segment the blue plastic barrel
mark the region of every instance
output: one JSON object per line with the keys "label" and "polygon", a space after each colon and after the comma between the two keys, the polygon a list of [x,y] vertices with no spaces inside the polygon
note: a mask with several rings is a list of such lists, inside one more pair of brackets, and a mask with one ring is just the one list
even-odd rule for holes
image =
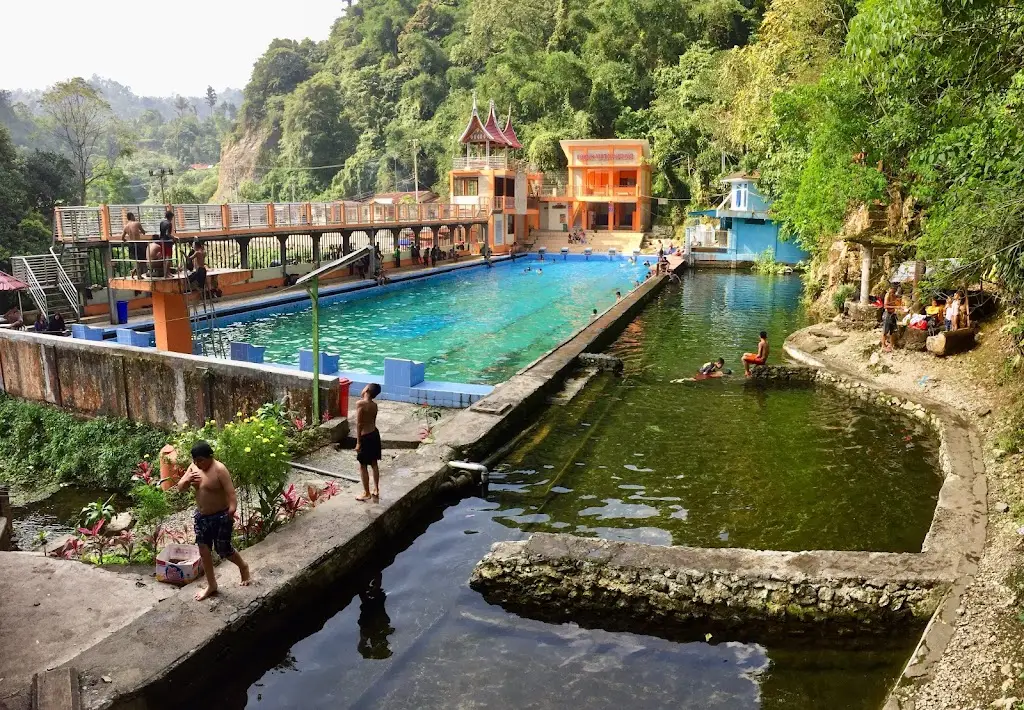
{"label": "blue plastic barrel", "polygon": [[117,320],[117,324],[126,324],[128,321],[128,301],[116,301]]}

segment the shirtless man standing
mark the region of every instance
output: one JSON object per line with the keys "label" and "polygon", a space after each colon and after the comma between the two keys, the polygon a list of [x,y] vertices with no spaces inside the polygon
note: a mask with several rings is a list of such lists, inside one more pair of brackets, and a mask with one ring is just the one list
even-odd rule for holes
{"label": "shirtless man standing", "polygon": [[185,491],[190,485],[195,487],[197,507],[194,517],[195,534],[208,584],[207,588],[196,593],[195,600],[200,601],[219,593],[214,571],[211,548],[215,549],[221,558],[229,560],[239,568],[242,587],[250,583],[250,568],[232,546],[233,519],[237,505],[236,493],[228,469],[214,458],[213,450],[208,442],[200,440],[190,449],[193,463],[182,476],[177,485],[179,491]]}
{"label": "shirtless man standing", "polygon": [[[362,390],[360,399],[356,407],[356,454],[359,465],[361,479],[364,489],[363,493],[355,498],[359,501],[379,500],[379,461],[382,455],[382,448],[380,434],[376,427],[376,418],[379,406],[373,400],[381,391],[380,384],[370,383]],[[369,484],[368,466],[373,470],[373,486],[372,493]]]}
{"label": "shirtless man standing", "polygon": [[741,357],[744,364],[745,376],[751,377],[750,368],[751,365],[764,365],[769,354],[769,346],[766,331],[761,331],[759,335],[760,338],[757,353],[746,353]]}
{"label": "shirtless man standing", "polygon": [[147,270],[147,245],[144,239],[146,234],[145,230],[132,212],[127,212],[126,217],[126,222],[122,232],[122,242],[130,242],[129,251],[130,256],[136,263],[136,267],[131,271],[132,278],[144,278]]}

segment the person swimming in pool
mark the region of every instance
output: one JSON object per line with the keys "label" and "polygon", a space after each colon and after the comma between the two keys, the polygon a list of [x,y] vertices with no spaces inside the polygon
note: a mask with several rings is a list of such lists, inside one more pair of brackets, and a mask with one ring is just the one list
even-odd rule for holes
{"label": "person swimming in pool", "polygon": [[725,362],[723,358],[719,357],[716,361],[710,361],[706,363],[698,370],[697,377],[702,379],[707,378],[721,377],[725,374],[724,367]]}

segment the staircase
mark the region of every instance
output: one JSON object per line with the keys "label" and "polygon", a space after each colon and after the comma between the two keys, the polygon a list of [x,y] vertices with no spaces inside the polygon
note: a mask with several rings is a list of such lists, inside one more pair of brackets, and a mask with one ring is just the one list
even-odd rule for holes
{"label": "staircase", "polygon": [[549,254],[559,253],[563,247],[568,247],[570,253],[584,253],[585,249],[590,248],[594,254],[606,254],[612,247],[620,254],[630,255],[636,249],[640,249],[644,234],[639,232],[601,231],[586,230],[586,244],[569,243],[567,232],[535,230],[532,234],[533,244],[529,247],[532,252],[544,246]]}
{"label": "staircase", "polygon": [[85,253],[71,249],[59,254],[52,247],[47,254],[12,257],[13,275],[29,286],[29,291],[39,310],[49,317],[59,312],[67,324],[80,320],[81,315],[81,302],[78,284],[82,283],[86,280],[87,265]]}

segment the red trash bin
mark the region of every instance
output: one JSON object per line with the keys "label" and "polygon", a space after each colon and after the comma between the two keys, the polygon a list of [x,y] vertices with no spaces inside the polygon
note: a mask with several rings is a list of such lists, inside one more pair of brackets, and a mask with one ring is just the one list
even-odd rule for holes
{"label": "red trash bin", "polygon": [[349,392],[352,381],[347,378],[339,378],[339,416],[347,419],[349,406]]}

